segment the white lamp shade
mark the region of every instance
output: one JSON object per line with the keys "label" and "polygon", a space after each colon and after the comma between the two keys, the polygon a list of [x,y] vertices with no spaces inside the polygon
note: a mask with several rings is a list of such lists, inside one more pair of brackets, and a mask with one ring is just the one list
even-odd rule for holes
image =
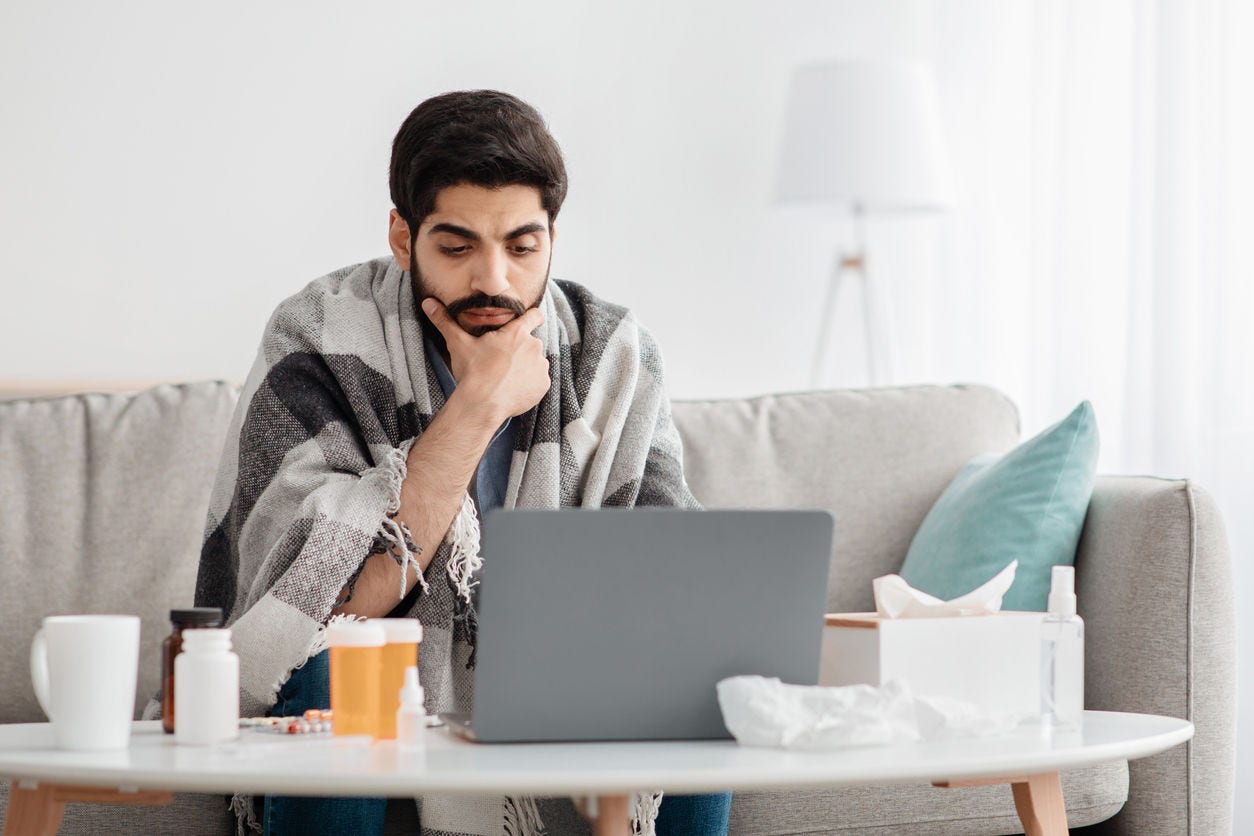
{"label": "white lamp shade", "polygon": [[913,62],[857,62],[804,66],[795,71],[790,92],[777,187],[779,202],[811,202],[862,207],[871,210],[937,210],[952,203],[953,187],[933,76],[927,67]]}

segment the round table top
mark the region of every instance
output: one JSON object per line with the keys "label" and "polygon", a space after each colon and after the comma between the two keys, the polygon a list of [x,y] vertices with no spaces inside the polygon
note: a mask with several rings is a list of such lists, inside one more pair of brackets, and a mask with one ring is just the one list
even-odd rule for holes
{"label": "round table top", "polygon": [[110,752],[79,752],[55,750],[49,723],[0,725],[0,776],[65,784],[227,793],[327,795],[411,796],[433,791],[481,794],[604,795],[649,790],[700,792],[791,787],[922,782],[1028,775],[1113,760],[1132,759],[1157,753],[1190,739],[1194,728],[1188,721],[1164,716],[1088,711],[1081,731],[1047,737],[1033,726],[1002,737],[863,747],[831,751],[805,751],[741,746],[733,741],[483,744],[462,741],[441,728],[430,729],[424,751],[400,750],[394,743],[316,735],[286,735],[246,728],[237,742],[210,747],[179,745],[154,722],[135,722],[129,749]]}

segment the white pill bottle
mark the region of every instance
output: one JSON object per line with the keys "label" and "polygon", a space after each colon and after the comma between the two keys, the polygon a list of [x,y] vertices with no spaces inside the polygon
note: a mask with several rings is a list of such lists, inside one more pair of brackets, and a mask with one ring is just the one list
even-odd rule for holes
{"label": "white pill bottle", "polygon": [[175,660],[175,740],[177,744],[208,745],[235,740],[239,738],[239,658],[231,649],[231,630],[226,628],[183,630],[183,648]]}

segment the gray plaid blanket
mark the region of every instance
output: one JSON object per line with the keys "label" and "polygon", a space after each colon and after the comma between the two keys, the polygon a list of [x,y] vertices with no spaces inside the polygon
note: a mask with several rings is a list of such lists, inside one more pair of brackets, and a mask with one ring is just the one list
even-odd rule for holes
{"label": "gray plaid blanket", "polygon": [[[241,711],[245,716],[264,714],[293,670],[323,647],[323,632],[341,592],[356,576],[367,554],[388,549],[402,562],[414,559],[389,514],[397,511],[407,452],[444,404],[444,395],[424,352],[422,327],[408,274],[389,256],[342,269],[316,280],[280,305],[269,322],[234,416],[213,490],[197,581],[196,604],[224,608],[241,665]],[[537,407],[520,417],[504,506],[539,508],[653,505],[697,507],[683,476],[681,444],[664,390],[660,355],[651,336],[626,309],[604,302],[573,282],[550,280],[541,304],[547,320],[538,332],[550,364],[553,385]],[[476,509],[469,495],[422,579],[422,589],[409,613],[425,627],[419,668],[430,712],[470,711],[473,687],[475,570],[480,566]],[[541,832],[546,805],[527,799],[427,798],[422,803],[423,833],[482,834]],[[658,798],[637,798],[637,827],[650,831]]]}

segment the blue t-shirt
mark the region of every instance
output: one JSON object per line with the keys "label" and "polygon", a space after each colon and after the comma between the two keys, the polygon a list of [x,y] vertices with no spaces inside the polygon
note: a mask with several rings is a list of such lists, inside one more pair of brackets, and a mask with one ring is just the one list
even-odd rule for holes
{"label": "blue t-shirt", "polygon": [[[512,419],[507,419],[492,439],[479,465],[475,479],[475,498],[478,504],[481,519],[489,511],[503,506],[508,483],[509,472],[514,446],[515,426]],[[457,384],[446,364],[431,340],[424,338],[425,350],[446,398],[451,395]]]}

